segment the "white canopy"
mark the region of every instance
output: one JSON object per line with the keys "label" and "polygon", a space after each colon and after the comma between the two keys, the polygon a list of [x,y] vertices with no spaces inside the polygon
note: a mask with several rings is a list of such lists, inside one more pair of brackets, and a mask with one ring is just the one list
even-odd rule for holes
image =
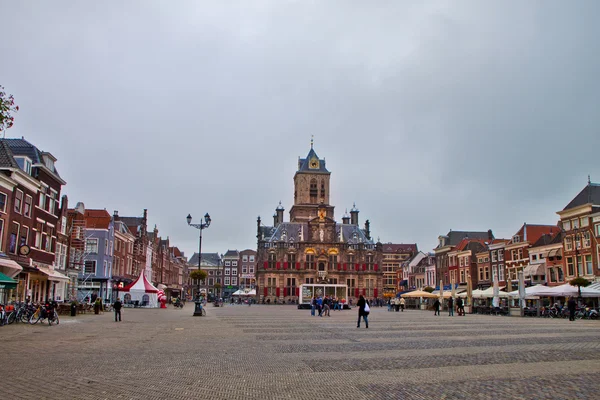
{"label": "white canopy", "polygon": [[[574,296],[578,296],[578,290],[577,286],[573,286],[568,283],[562,285],[553,287],[547,287],[546,290],[541,290],[535,293],[538,296],[559,297]],[[586,287],[581,287],[581,296],[590,298],[591,297],[600,297],[600,290],[592,288]]]}
{"label": "white canopy", "polygon": [[[472,298],[493,298],[494,296],[493,290],[493,286],[485,290],[481,290],[477,289],[472,291]],[[499,291],[499,293],[498,297],[503,298],[508,298],[512,296],[507,292]],[[459,297],[463,298],[467,297],[467,293],[465,292],[460,294],[456,296]]]}
{"label": "white canopy", "polygon": [[158,294],[159,290],[150,283],[142,272],[137,280],[124,288],[119,290],[119,292],[125,292],[124,297],[128,297],[128,301],[134,302],[138,301],[140,305],[153,308],[158,307]]}
{"label": "white canopy", "polygon": [[19,264],[14,261],[4,254],[0,252],[0,272],[1,272],[11,278],[13,278],[20,273],[24,269]]}
{"label": "white canopy", "polygon": [[250,290],[239,290],[233,293],[232,296],[255,296],[256,294],[256,290],[254,289]]}

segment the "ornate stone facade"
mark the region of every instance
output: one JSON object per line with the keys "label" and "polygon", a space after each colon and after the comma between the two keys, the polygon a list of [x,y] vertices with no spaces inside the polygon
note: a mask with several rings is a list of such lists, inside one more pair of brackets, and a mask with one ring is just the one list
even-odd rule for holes
{"label": "ornate stone facade", "polygon": [[369,220],[365,221],[364,230],[358,226],[358,211],[355,207],[342,218],[342,223],[336,222],[334,216],[334,206],[329,204],[330,172],[326,169],[325,160],[318,157],[311,145],[311,149],[306,158],[298,160],[298,169],[294,177],[294,204],[290,211],[290,222],[283,222],[284,209],[280,203],[276,210],[273,226],[264,226],[259,216],[257,223],[257,239],[258,243],[257,266],[257,292],[259,302],[265,300],[283,302],[298,301],[300,284],[326,283],[346,285],[348,289],[348,297],[355,302],[360,294],[370,299],[382,296],[383,275],[380,268],[382,257],[382,244],[374,242],[371,237]]}

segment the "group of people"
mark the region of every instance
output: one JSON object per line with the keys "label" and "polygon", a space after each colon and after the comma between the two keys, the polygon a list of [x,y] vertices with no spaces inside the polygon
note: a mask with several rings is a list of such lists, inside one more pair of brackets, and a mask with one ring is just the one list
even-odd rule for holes
{"label": "group of people", "polygon": [[340,299],[336,297],[331,296],[319,297],[321,296],[316,296],[312,298],[311,305],[311,316],[314,316],[318,314],[319,317],[326,316],[330,316],[330,310],[342,310],[346,301],[344,298]]}
{"label": "group of people", "polygon": [[403,298],[395,298],[391,299],[388,299],[388,311],[392,311],[393,308],[397,312],[401,310],[403,313],[405,306],[405,299]]}
{"label": "group of people", "polygon": [[[448,308],[449,316],[454,316],[454,311],[456,306],[456,311],[458,316],[465,316],[464,302],[462,298],[457,298],[455,302],[451,296],[448,300]],[[440,316],[441,303],[439,299],[436,299],[433,305],[434,309],[434,315]]]}

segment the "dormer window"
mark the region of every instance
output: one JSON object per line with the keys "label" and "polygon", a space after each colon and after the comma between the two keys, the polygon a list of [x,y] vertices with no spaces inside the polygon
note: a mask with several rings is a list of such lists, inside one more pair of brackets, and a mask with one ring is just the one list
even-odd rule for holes
{"label": "dormer window", "polygon": [[520,241],[520,237],[519,235],[515,235],[514,237],[513,235],[512,242],[515,243],[519,243]]}
{"label": "dormer window", "polygon": [[54,161],[53,159],[49,157],[45,157],[44,162],[45,166],[50,170],[53,172],[54,172]]}
{"label": "dormer window", "polygon": [[15,160],[21,169],[22,170],[29,175],[31,175],[32,165],[32,160],[27,157],[21,156],[23,157],[15,157]]}

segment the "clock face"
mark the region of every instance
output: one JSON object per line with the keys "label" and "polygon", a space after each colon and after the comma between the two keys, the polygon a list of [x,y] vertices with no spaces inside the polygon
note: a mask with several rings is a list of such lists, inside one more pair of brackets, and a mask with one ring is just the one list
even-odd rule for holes
{"label": "clock face", "polygon": [[319,163],[318,159],[314,158],[312,159],[311,159],[309,164],[310,168],[316,169],[319,168]]}
{"label": "clock face", "polygon": [[20,254],[24,256],[28,255],[30,253],[30,249],[29,246],[25,245],[21,246],[20,245],[19,252]]}

